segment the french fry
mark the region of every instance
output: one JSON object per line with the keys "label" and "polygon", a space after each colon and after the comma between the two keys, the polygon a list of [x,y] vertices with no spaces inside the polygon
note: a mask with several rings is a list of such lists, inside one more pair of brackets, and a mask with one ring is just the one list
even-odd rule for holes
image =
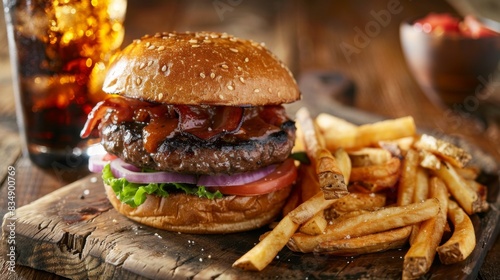
{"label": "french fry", "polygon": [[489,208],[489,204],[487,201],[487,191],[488,191],[487,187],[474,180],[467,179],[464,181],[468,184],[466,185],[477,194],[481,202],[481,210],[478,212],[484,212],[488,210]]}
{"label": "french fry", "polygon": [[338,167],[335,157],[322,145],[323,141],[318,138],[322,136],[317,130],[308,110],[303,107],[296,114],[296,118],[302,129],[304,143],[307,153],[317,173],[321,189],[324,193],[326,199],[332,199],[341,197],[347,194],[347,186],[344,180],[344,176]]}
{"label": "french fry", "polygon": [[365,147],[373,146],[381,141],[392,140],[415,135],[416,133],[416,127],[412,117],[404,117],[396,119],[380,121],[375,123],[358,126],[353,136],[351,131],[345,134],[334,131],[325,131],[324,136],[326,140],[326,148],[334,152],[337,148],[341,147],[347,150],[354,150]]}
{"label": "french fry", "polygon": [[344,182],[347,186],[349,183],[352,170],[352,165],[351,160],[348,154],[344,149],[340,148],[333,153],[333,155],[337,162],[339,170],[342,172],[344,178]]}
{"label": "french fry", "polygon": [[345,218],[346,217],[358,215],[364,212],[373,211],[380,209],[386,206],[386,194],[382,192],[383,193],[374,193],[369,191],[364,187],[356,185],[349,185],[349,195],[343,197],[337,200],[332,204],[330,208],[325,209],[325,216],[330,220],[335,220],[329,223],[335,223],[339,221],[339,217]]}
{"label": "french fry", "polygon": [[331,141],[337,144],[333,147],[332,147],[331,151],[335,151],[337,149],[341,147],[350,146],[355,139],[357,135],[357,126],[351,123],[344,120],[328,114],[323,113],[316,116],[315,123],[317,124],[318,128],[323,135],[329,135],[326,140],[327,144],[332,144]]}
{"label": "french fry", "polygon": [[322,234],[324,231],[328,223],[324,215],[324,211],[321,211],[317,213],[310,219],[301,226],[300,225],[299,231],[306,234],[313,235]]}
{"label": "french fry", "polygon": [[273,230],[269,233],[255,246],[240,258],[234,262],[232,266],[246,270],[262,271],[275,257],[288,241],[289,237],[293,235],[300,225],[292,221],[288,215],[283,218]]}
{"label": "french fry", "polygon": [[451,264],[465,260],[472,252],[476,244],[476,239],[473,225],[469,217],[456,202],[450,200],[448,204],[448,217],[452,223],[454,228],[452,236],[442,245],[437,248],[437,252],[440,260],[443,264]]}
{"label": "french fry", "polygon": [[398,188],[397,205],[407,205],[413,202],[416,182],[417,176],[417,169],[419,161],[419,156],[417,151],[413,149],[407,150],[407,152],[403,160],[403,165]]}
{"label": "french fry", "polygon": [[416,181],[413,199],[413,202],[417,202],[422,201],[428,198],[429,196],[429,175],[425,169],[421,167],[417,167],[416,174]]}
{"label": "french fry", "polygon": [[385,188],[393,187],[399,179],[401,161],[397,157],[393,157],[383,165],[377,165],[361,167],[353,167],[351,171],[350,180],[352,182],[360,182],[360,184],[370,189],[375,192]]}
{"label": "french fry", "polygon": [[337,200],[332,204],[331,208],[339,212],[350,212],[363,209],[367,210],[379,208],[385,206],[386,198],[385,194],[375,193],[356,193],[350,192],[349,194]]}
{"label": "french fry", "polygon": [[319,113],[315,120],[315,121],[318,127],[322,133],[329,131],[335,131],[341,133],[358,130],[357,129],[357,125],[356,125],[345,120],[329,114],[323,113]]}
{"label": "french fry", "polygon": [[363,148],[355,151],[349,152],[349,156],[351,160],[353,166],[358,167],[374,165],[383,165],[392,158],[392,154],[388,150],[380,148],[373,148],[367,147],[369,148]]}
{"label": "french fry", "polygon": [[460,177],[451,164],[447,162],[443,162],[443,164],[440,169],[434,171],[445,183],[450,193],[464,210],[467,214],[471,215],[475,213],[481,212],[483,208],[483,204],[481,200],[475,191],[470,188],[463,178]]}
{"label": "french fry", "polygon": [[[417,168],[417,174],[413,202],[417,202],[422,201],[428,198],[429,196],[429,176],[425,169],[423,167],[419,166]],[[415,238],[417,233],[418,233],[419,225],[418,226],[417,224],[412,226],[412,231],[410,235],[409,242],[411,244],[413,244]]]}
{"label": "french fry", "polygon": [[320,243],[314,250],[315,253],[327,254],[339,256],[354,256],[362,254],[385,251],[391,249],[401,248],[407,241],[411,228],[410,226],[403,227],[383,232],[347,239],[333,240]]}
{"label": "french fry", "polygon": [[467,180],[476,180],[480,172],[479,168],[478,168],[474,166],[467,166],[469,167],[460,168],[456,168],[457,173],[463,178]]}
{"label": "french fry", "polygon": [[403,279],[412,279],[420,277],[429,271],[436,254],[436,250],[442,238],[447,220],[446,218],[448,205],[448,193],[445,185],[439,178],[433,177],[430,181],[430,196],[439,200],[439,211],[436,216],[422,222],[419,228],[418,232],[404,258],[403,267]]}
{"label": "french fry", "polygon": [[378,144],[380,147],[389,151],[390,151],[393,156],[399,156],[398,151],[399,149],[399,152],[404,152],[413,147],[417,135],[414,135],[406,137],[391,140],[381,141]]}
{"label": "french fry", "polygon": [[429,151],[439,156],[452,164],[457,167],[463,168],[467,164],[471,158],[471,155],[464,150],[450,143],[436,138],[427,134],[423,134],[420,138],[415,144],[415,147],[420,148],[418,149]]}
{"label": "french fry", "polygon": [[331,206],[336,200],[335,199],[325,200],[323,192],[319,192],[308,200],[301,204],[296,208],[289,213],[290,219],[299,225],[304,223],[313,217],[317,213]]}
{"label": "french fry", "polygon": [[245,254],[233,263],[233,267],[237,267],[247,270],[262,270],[271,262],[278,253],[287,243],[290,237],[296,232],[300,225],[310,219],[317,213],[330,206],[335,200],[325,200],[324,196],[322,192],[318,192],[317,194],[297,207],[286,215],[271,232],[264,237],[260,242]]}
{"label": "french fry", "polygon": [[[353,217],[348,218],[336,223],[327,226],[324,234],[311,236],[301,233],[297,233],[292,236],[287,244],[291,250],[301,252],[312,252],[320,243],[329,241],[356,237],[375,233],[406,226],[421,222],[435,216],[439,210],[439,201],[434,197],[423,202],[402,206],[390,207],[371,212],[364,213]],[[366,221],[370,221],[368,224]]]}
{"label": "french fry", "polygon": [[435,170],[439,169],[441,166],[441,160],[434,154],[429,151],[425,150],[420,150],[419,152],[421,160],[420,161],[420,166],[430,169]]}

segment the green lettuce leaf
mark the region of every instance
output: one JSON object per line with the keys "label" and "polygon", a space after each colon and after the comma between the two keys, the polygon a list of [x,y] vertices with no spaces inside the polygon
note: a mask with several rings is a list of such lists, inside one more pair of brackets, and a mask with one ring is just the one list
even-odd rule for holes
{"label": "green lettuce leaf", "polygon": [[144,184],[132,183],[123,178],[115,178],[112,172],[109,163],[103,169],[102,174],[102,178],[105,184],[110,185],[119,200],[134,208],[144,203],[148,194],[152,194],[164,197],[169,197],[169,192],[178,191],[184,191],[186,194],[195,195],[209,199],[221,198],[223,196],[220,191],[212,192],[208,191],[204,186],[198,186],[193,184],[175,183],[156,183]]}

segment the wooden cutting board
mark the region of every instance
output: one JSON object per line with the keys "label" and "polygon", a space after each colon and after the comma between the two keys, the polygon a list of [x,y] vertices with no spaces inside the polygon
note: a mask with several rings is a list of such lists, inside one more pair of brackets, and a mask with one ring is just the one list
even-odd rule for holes
{"label": "wooden cutting board", "polygon": [[[230,267],[232,263],[253,246],[266,228],[244,233],[221,235],[194,235],[163,231],[140,225],[118,214],[107,201],[101,179],[93,174],[56,191],[28,205],[17,209],[15,231],[17,264],[23,265],[75,279],[216,279],[309,279],[326,278],[349,279],[369,278],[386,279],[400,279],[405,249],[365,255],[357,257],[342,257],[320,256],[292,252],[286,248],[282,250],[270,266],[261,272],[248,272]],[[473,216],[473,220],[477,229],[478,244],[472,256],[462,263],[445,266],[436,261],[428,275],[432,279],[440,279],[453,275],[460,279],[475,279],[485,255],[498,233],[499,207],[497,200],[491,210],[485,214]],[[4,250],[9,232],[8,224],[10,221],[4,216],[2,245]],[[498,191],[498,180],[495,185]]]}

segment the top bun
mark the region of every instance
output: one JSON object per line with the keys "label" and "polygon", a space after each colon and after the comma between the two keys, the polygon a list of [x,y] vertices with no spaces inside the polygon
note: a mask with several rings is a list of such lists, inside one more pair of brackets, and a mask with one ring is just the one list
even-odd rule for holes
{"label": "top bun", "polygon": [[251,105],[256,106],[289,103],[299,99],[301,94],[289,69],[263,46],[255,42],[234,37],[224,33],[215,33],[201,32],[199,33],[159,33],[153,36],[145,36],[124,48],[113,60],[104,81],[103,90],[107,93],[159,103],[195,105],[205,104],[210,105],[241,106]]}

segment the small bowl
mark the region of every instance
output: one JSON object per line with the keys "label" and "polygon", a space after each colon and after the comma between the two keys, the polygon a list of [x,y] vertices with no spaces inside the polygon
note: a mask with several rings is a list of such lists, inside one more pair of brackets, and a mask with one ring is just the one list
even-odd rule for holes
{"label": "small bowl", "polygon": [[487,86],[487,82],[491,80],[493,74],[497,71],[497,67],[500,60],[500,36],[474,38],[456,35],[427,33],[414,27],[415,20],[403,21],[400,27],[400,39],[403,52],[408,65],[416,80],[426,94],[435,104],[451,106],[467,102],[467,97],[477,95],[480,102],[483,97],[480,92]]}

